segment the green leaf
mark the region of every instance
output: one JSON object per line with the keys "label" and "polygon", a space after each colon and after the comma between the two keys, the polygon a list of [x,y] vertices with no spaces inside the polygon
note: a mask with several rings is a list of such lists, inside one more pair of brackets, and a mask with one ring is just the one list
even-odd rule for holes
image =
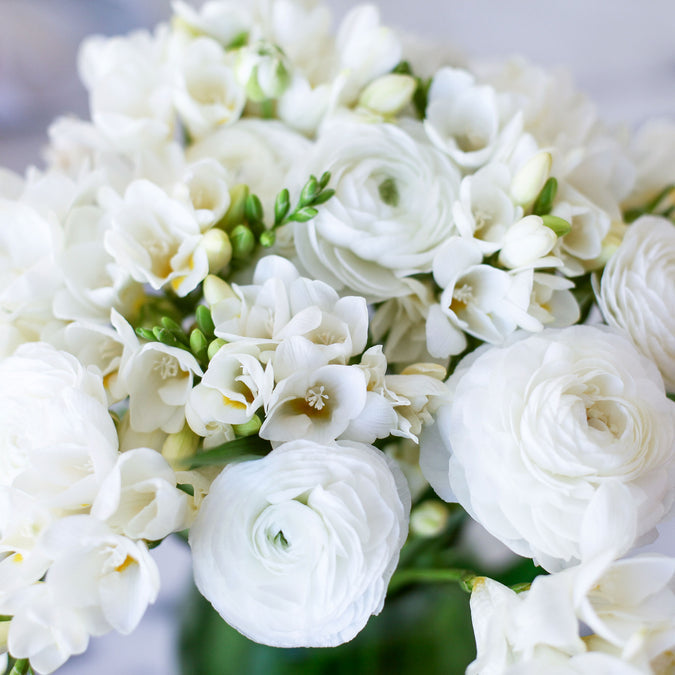
{"label": "green leaf", "polygon": [[27,675],[30,671],[29,659],[20,659],[15,662],[13,667],[8,675]]}
{"label": "green leaf", "polygon": [[210,308],[205,305],[200,305],[196,308],[195,315],[197,325],[201,332],[209,339],[213,338],[215,327]]}
{"label": "green leaf", "polygon": [[177,488],[190,496],[194,496],[194,487],[192,484],[186,483],[178,483],[176,486]]}
{"label": "green leaf", "polygon": [[675,393],[667,393],[667,399],[668,397],[671,401],[675,401]]}
{"label": "green leaf", "polygon": [[559,237],[563,237],[571,231],[572,227],[570,223],[562,218],[548,214],[541,216],[544,225],[549,228]]}
{"label": "green leaf", "polygon": [[258,436],[251,436],[243,438],[239,438],[198,454],[185,460],[186,468],[191,469],[207,466],[220,465],[242,456],[251,455],[258,455],[263,456],[267,454],[271,451],[271,444]]}
{"label": "green leaf", "polygon": [[428,102],[428,95],[432,80],[430,78],[426,80],[419,79],[417,88],[413,96],[413,103],[420,119],[424,119]]}
{"label": "green leaf", "polygon": [[554,177],[550,177],[546,182],[534,202],[532,210],[533,215],[543,216],[549,214],[551,210],[557,191],[558,185],[557,181]]}

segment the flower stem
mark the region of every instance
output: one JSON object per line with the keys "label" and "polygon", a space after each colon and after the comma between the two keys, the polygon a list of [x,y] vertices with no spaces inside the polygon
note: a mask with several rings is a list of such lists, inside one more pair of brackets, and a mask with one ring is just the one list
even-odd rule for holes
{"label": "flower stem", "polygon": [[464,569],[436,569],[408,568],[397,570],[394,574],[390,582],[388,590],[389,593],[396,591],[402,587],[410,584],[419,582],[430,583],[443,583],[452,582],[459,583],[462,589],[469,593],[471,592],[474,580],[477,576],[474,572]]}
{"label": "flower stem", "polygon": [[29,663],[29,659],[20,659],[15,662],[13,667],[9,674],[10,675],[26,675],[30,672]]}

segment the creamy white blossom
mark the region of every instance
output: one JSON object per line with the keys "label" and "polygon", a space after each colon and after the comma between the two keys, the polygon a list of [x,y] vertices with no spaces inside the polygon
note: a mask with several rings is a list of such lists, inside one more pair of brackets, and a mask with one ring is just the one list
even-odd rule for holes
{"label": "creamy white blossom", "polygon": [[355,443],[317,444],[306,440],[283,444],[263,459],[230,465],[216,478],[191,530],[190,540],[197,586],[226,621],[253,640],[275,646],[333,646],[348,641],[359,632],[370,616],[381,611],[387,584],[396,565],[400,549],[407,534],[409,495],[403,477],[386,460],[384,455],[370,446]]}
{"label": "creamy white blossom", "polygon": [[91,504],[102,481],[114,464],[117,453],[117,436],[113,422],[107,409],[107,401],[100,374],[92,369],[87,369],[72,356],[42,342],[21,346],[14,355],[0,362],[0,385],[2,402],[0,432],[0,461],[2,468],[2,485],[18,488],[32,495],[57,513],[79,512]]}
{"label": "creamy white blossom", "polygon": [[356,291],[371,301],[406,295],[411,291],[405,277],[431,270],[432,261],[438,247],[455,232],[451,209],[459,186],[459,172],[440,152],[421,140],[418,125],[412,124],[407,129],[385,124],[342,123],[331,124],[317,141],[302,175],[328,170],[332,173],[331,185],[337,192],[320,210],[313,220],[295,225],[294,237],[301,265],[314,276],[328,283],[335,288]]}
{"label": "creamy white blossom", "polygon": [[640,219],[629,227],[621,245],[604,269],[597,298],[604,316],[609,324],[627,335],[639,351],[652,360],[660,370],[669,391],[675,391],[675,345],[673,341],[675,322],[668,303],[675,289],[675,225],[664,219],[646,216]]}
{"label": "creamy white blossom", "polygon": [[[422,444],[422,464],[425,475],[442,497],[454,496],[489,531],[521,555],[533,557],[546,569],[555,569],[578,562],[588,541],[601,541],[618,555],[628,550],[671,510],[674,490],[675,405],[666,398],[662,380],[655,367],[622,336],[591,326],[577,326],[559,330],[549,330],[502,347],[478,349],[461,364],[450,380],[452,403],[438,412],[438,439]],[[610,533],[606,527],[610,518],[622,521],[622,531]]]}

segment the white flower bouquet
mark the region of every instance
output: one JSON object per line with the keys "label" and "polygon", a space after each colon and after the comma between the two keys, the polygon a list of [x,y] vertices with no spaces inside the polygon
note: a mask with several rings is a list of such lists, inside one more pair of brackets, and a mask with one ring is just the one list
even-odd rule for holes
{"label": "white flower bouquet", "polygon": [[[134,631],[161,583],[150,549],[177,532],[190,541],[196,586],[228,624],[255,642],[278,647],[333,647],[352,640],[390,597],[425,583],[458,584],[469,594],[477,651],[468,673],[671,673],[675,665],[675,559],[655,554],[624,557],[653,536],[675,499],[675,321],[671,303],[675,293],[675,124],[650,125],[633,138],[604,126],[589,103],[562,78],[519,60],[485,66],[434,50],[420,50],[382,23],[374,6],[357,7],[332,34],[328,9],[312,0],[208,1],[199,10],[176,0],[170,24],[124,37],[87,39],[80,52],[79,73],[90,94],[91,121],[63,118],[52,125],[44,170],[0,171],[0,465],[0,639],[13,674],[50,673],[87,647],[90,636]],[[458,536],[473,520],[518,555],[535,561],[509,582],[486,567],[436,563],[460,559]]]}

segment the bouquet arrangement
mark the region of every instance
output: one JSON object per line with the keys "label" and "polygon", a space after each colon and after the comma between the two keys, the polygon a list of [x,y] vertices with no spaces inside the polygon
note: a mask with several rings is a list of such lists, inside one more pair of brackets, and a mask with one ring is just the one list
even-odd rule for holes
{"label": "bouquet arrangement", "polygon": [[[159,574],[149,550],[176,531],[189,538],[197,587],[228,623],[255,641],[279,647],[334,646],[351,640],[384,605],[386,593],[419,582],[459,582],[469,593],[478,654],[469,673],[667,673],[675,664],[675,559],[653,554],[622,557],[649,539],[672,508],[675,488],[675,341],[671,302],[675,289],[675,125],[651,124],[634,137],[602,126],[592,106],[561,76],[517,60],[490,65],[469,63],[441,50],[425,50],[383,25],[374,6],[350,11],[334,37],[327,8],[311,0],[209,1],[199,10],[177,0],[170,24],[124,37],[91,38],[81,48],[79,69],[90,95],[91,121],[62,118],[51,127],[46,169],[0,174],[0,333],[2,337],[0,431],[0,634],[15,673],[51,673],[101,633],[133,631],[159,590]],[[430,556],[416,557],[421,541],[450,541],[467,514],[515,552],[542,567],[510,587],[473,570],[429,565]]]}

